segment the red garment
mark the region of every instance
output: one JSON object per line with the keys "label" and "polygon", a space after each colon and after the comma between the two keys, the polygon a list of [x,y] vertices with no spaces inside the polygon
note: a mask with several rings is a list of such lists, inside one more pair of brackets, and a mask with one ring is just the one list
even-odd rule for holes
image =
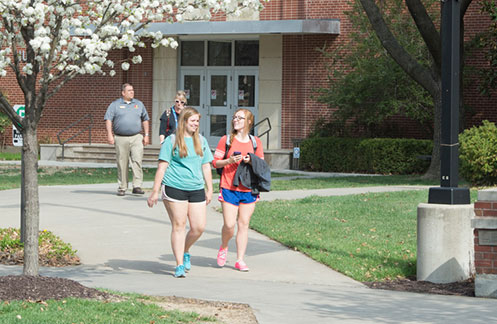
{"label": "red garment", "polygon": [[[235,151],[240,151],[243,157],[249,153],[254,153],[253,145],[251,140],[245,143],[243,143],[234,138],[229,148],[228,153],[225,158],[226,141],[227,137],[225,134],[220,140],[215,151],[214,155],[213,166],[216,167],[217,161],[225,159],[231,156]],[[239,187],[233,186],[233,181],[239,162],[226,165],[223,169],[222,175],[220,180],[221,188],[223,188],[235,191],[248,192],[252,190],[241,185]],[[264,159],[264,155],[261,140],[257,137],[255,137],[257,148],[255,154],[262,159]]]}

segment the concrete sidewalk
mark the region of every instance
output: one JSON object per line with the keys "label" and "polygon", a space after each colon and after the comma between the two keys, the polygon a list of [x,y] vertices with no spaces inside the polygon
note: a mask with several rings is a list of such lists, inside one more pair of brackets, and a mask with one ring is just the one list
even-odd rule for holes
{"label": "concrete sidewalk", "polygon": [[[234,270],[235,254],[235,241],[231,240],[227,266],[221,269],[216,266],[216,256],[219,245],[222,216],[216,209],[219,205],[215,200],[208,208],[207,230],[192,249],[192,269],[184,280],[172,277],[175,264],[170,245],[170,223],[163,206],[159,205],[151,209],[146,206],[146,197],[131,195],[116,197],[116,184],[40,187],[40,229],[49,229],[76,248],[83,264],[77,267],[40,269],[42,275],[64,277],[76,280],[87,286],[155,295],[175,296],[245,303],[252,307],[260,324],[302,323],[497,323],[497,300],[487,299],[432,295],[373,290],[255,232],[250,232],[246,261],[251,270],[245,274]],[[302,198],[311,194],[324,195],[338,195],[410,189],[414,187],[373,187],[367,188],[332,189],[262,193],[262,200]],[[19,227],[19,190],[0,191],[0,227]],[[0,275],[22,274],[22,268],[17,266],[0,266]],[[146,183],[143,187],[151,187],[151,183]]]}

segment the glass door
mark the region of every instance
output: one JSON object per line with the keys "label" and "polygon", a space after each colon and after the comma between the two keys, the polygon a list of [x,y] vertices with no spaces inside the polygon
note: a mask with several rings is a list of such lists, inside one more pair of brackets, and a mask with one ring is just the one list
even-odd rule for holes
{"label": "glass door", "polygon": [[[246,69],[248,70],[235,70],[234,77],[235,98],[234,111],[240,108],[242,108],[250,110],[254,116],[255,123],[259,122],[258,121],[258,111],[257,107],[258,99],[258,71],[254,70]],[[257,132],[254,134],[257,135]]]}
{"label": "glass door", "polygon": [[205,135],[211,146],[215,147],[222,136],[227,134],[231,126],[230,120],[233,112],[232,93],[232,75],[231,70],[217,69],[216,70],[207,70],[207,100],[208,120]]}
{"label": "glass door", "polygon": [[189,69],[187,70],[182,70],[181,75],[181,80],[180,89],[184,90],[186,94],[187,106],[192,106],[198,110],[202,117],[200,121],[200,133],[206,137],[206,129],[208,122],[208,111],[205,104],[205,85],[204,87],[205,79],[205,74],[204,69]]}

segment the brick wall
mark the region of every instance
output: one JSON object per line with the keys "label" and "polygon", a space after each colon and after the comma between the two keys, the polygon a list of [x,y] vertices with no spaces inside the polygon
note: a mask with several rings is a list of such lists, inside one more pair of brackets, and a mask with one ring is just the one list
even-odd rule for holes
{"label": "brick wall", "polygon": [[[479,232],[484,229],[479,228],[475,228],[474,231],[475,259],[475,268],[477,274],[497,274],[497,246],[485,245],[480,245],[479,240]],[[476,217],[487,218],[497,218],[497,201],[477,201],[474,205]],[[484,231],[491,231],[497,233],[497,229],[489,229],[485,228]]]}
{"label": "brick wall", "polygon": [[344,41],[353,27],[343,12],[350,7],[341,1],[327,1],[309,0],[307,1],[289,1],[281,8],[285,9],[302,7],[305,2],[304,11],[306,19],[331,18],[340,19],[340,35],[284,35],[283,39],[282,114],[282,148],[289,148],[293,146],[292,140],[305,137],[311,132],[316,120],[322,118],[329,120],[333,111],[325,104],[319,103],[312,98],[314,89],[326,86],[327,82],[326,60],[316,49],[325,47],[327,51],[332,51]]}
{"label": "brick wall", "polygon": [[[52,98],[48,102],[44,110],[39,126],[38,136],[40,143],[56,143],[56,133],[89,113],[93,115],[92,143],[106,143],[105,123],[103,118],[107,108],[110,103],[121,96],[121,85],[127,82],[133,84],[135,91],[135,97],[143,102],[150,116],[152,112],[152,50],[149,45],[146,49],[138,49],[130,57],[140,54],[143,60],[141,64],[131,65],[129,71],[122,71],[117,62],[126,58],[129,53],[116,51],[109,54],[116,62],[116,73],[114,77],[98,75],[86,75],[75,78],[65,86]],[[63,139],[67,139],[88,125],[89,121],[87,120],[63,134]],[[88,142],[88,133],[86,132],[73,141],[76,142]]]}

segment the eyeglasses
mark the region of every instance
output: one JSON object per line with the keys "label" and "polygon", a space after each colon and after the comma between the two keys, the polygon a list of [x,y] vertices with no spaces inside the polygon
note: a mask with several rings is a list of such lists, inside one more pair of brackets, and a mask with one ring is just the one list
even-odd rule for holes
{"label": "eyeglasses", "polygon": [[233,116],[233,120],[244,120],[245,118],[246,117],[237,116]]}
{"label": "eyeglasses", "polygon": [[185,101],[175,100],[175,103],[179,104],[180,103],[184,105],[187,103]]}

